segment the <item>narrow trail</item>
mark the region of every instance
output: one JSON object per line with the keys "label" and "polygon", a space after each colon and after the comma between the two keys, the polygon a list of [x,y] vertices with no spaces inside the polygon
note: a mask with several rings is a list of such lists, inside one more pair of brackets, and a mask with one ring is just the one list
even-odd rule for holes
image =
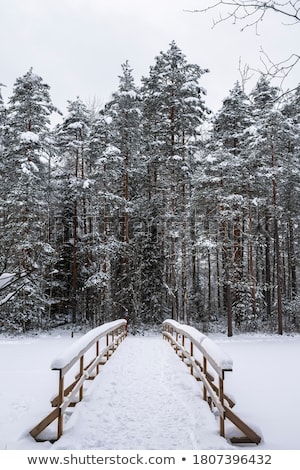
{"label": "narrow trail", "polygon": [[53,445],[54,449],[177,449],[220,449],[233,448],[218,434],[218,423],[201,396],[201,385],[190,375],[189,370],[180,360],[169,345],[158,336],[148,337],[128,337],[119,347],[89,388],[82,402],[77,406],[66,424],[63,436]]}

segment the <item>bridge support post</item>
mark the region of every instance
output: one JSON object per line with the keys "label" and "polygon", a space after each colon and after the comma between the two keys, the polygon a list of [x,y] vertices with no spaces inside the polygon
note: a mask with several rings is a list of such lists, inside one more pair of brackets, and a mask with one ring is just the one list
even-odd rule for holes
{"label": "bridge support post", "polygon": [[[193,352],[194,354],[193,348],[194,350],[193,346],[193,342],[191,340],[190,345],[190,356],[193,357]],[[193,364],[191,363],[190,368],[190,372],[192,376],[193,374]]]}
{"label": "bridge support post", "polygon": [[[106,347],[108,347],[109,343],[109,334],[106,334]],[[109,358],[109,351],[107,351],[106,355],[106,359],[108,362]]]}
{"label": "bridge support post", "polygon": [[57,405],[58,411],[57,435],[57,439],[58,439],[62,436],[63,432],[63,414],[61,408],[61,404],[63,403],[64,395],[64,377],[62,374],[62,370],[60,370],[59,379],[59,388],[58,401]]}
{"label": "bridge support post", "polygon": [[[207,370],[207,360],[205,356],[203,356],[203,373],[206,378]],[[203,400],[207,401],[207,390],[204,383],[203,384]]]}
{"label": "bridge support post", "polygon": [[[99,354],[99,340],[97,340],[96,343],[96,355],[98,358]],[[96,375],[100,374],[99,373],[99,362],[96,367]]]}
{"label": "bridge support post", "polygon": [[[224,389],[223,378],[219,377],[219,398],[222,408],[224,408]],[[220,414],[220,435],[223,437],[225,437],[225,418],[224,416]]]}
{"label": "bridge support post", "polygon": [[[84,372],[84,358],[83,354],[80,358],[80,369],[79,373],[80,377],[81,378]],[[82,401],[83,397],[83,385],[82,385],[79,390],[79,401]]]}

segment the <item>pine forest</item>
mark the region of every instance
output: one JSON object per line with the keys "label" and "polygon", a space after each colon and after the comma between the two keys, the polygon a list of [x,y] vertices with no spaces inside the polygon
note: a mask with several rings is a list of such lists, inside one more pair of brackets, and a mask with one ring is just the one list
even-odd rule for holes
{"label": "pine forest", "polygon": [[59,112],[51,101],[50,88],[32,68],[15,82],[11,96],[5,103],[0,93],[0,331],[11,332],[51,328],[59,325],[94,326],[128,315],[132,332],[159,326],[166,317],[192,325],[203,331],[222,331],[231,336],[236,332],[266,331],[279,334],[300,331],[299,258],[300,86],[286,94],[262,75],[248,94],[242,82],[234,83],[220,110],[213,114],[205,104],[206,93],[200,80],[209,70],[189,62],[176,43],[172,42],[166,52],[160,52],[137,87],[128,61],[121,66],[118,88],[102,109],[85,104],[80,98],[69,102],[66,113],[59,117],[60,124],[51,125],[52,116]]}

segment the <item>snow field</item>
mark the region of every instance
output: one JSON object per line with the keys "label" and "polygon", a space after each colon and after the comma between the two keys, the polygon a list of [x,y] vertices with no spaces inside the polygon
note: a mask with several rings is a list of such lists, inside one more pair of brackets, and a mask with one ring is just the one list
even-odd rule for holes
{"label": "snow field", "polygon": [[231,338],[225,338],[215,337],[214,339],[233,359],[233,372],[226,374],[225,383],[225,390],[234,397],[236,404],[233,411],[243,418],[254,430],[263,435],[263,442],[259,445],[260,449],[300,450],[300,437],[299,433],[300,409],[297,403],[297,394],[300,389],[300,370],[299,366],[300,352],[300,336],[237,335]]}

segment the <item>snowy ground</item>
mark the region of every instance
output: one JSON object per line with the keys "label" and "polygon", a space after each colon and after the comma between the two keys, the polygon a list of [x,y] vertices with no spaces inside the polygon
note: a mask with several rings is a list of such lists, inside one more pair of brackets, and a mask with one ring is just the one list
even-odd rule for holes
{"label": "snowy ground", "polygon": [[[1,376],[0,399],[0,449],[211,449],[230,449],[229,443],[218,435],[218,422],[200,397],[200,384],[190,376],[188,368],[181,362],[167,342],[162,341],[161,336],[129,337],[123,342],[95,381],[89,382],[83,402],[76,407],[66,423],[63,437],[56,444],[36,443],[27,432],[51,411],[50,400],[57,392],[57,372],[51,371],[49,365],[56,356],[77,338],[71,338],[70,331],[57,334],[21,337],[10,339],[0,335],[0,370]],[[297,427],[300,420],[300,411],[297,401],[297,395],[300,388],[300,369],[298,365],[300,354],[300,335],[286,336],[241,335],[229,338],[219,335],[210,336],[233,358],[233,372],[227,373],[225,381],[225,391],[234,397],[236,404],[234,411],[264,437],[259,449],[289,449],[300,450],[300,439]]]}

